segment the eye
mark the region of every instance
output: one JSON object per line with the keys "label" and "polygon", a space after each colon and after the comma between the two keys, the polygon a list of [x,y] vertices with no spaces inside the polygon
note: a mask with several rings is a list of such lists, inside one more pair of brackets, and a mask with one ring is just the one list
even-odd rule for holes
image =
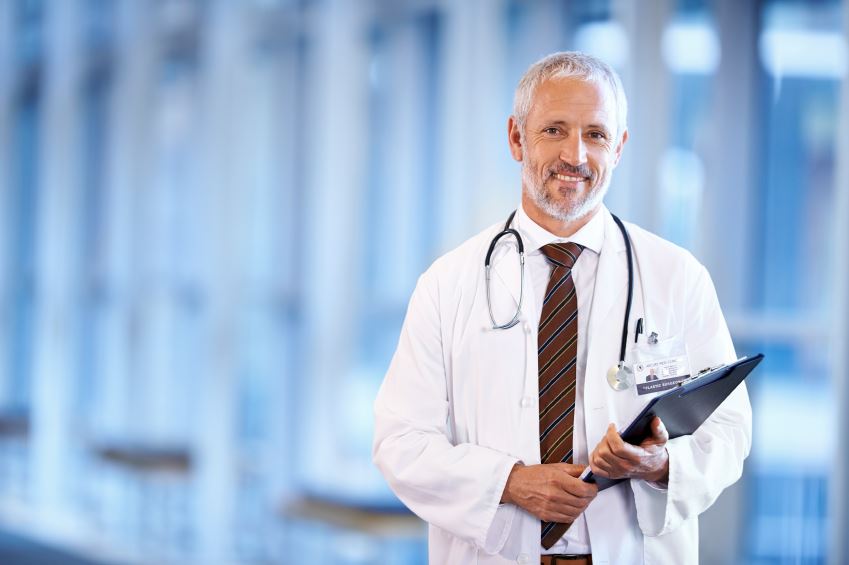
{"label": "eye", "polygon": [[589,134],[592,139],[600,140],[604,140],[608,138],[607,137],[605,133],[600,131],[593,131]]}
{"label": "eye", "polygon": [[555,127],[551,126],[552,127],[546,127],[543,131],[544,134],[549,135],[558,135],[559,133],[559,129]]}

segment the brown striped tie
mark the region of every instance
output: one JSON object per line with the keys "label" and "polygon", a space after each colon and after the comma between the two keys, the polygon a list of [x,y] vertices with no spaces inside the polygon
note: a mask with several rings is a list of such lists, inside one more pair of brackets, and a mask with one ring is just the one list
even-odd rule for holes
{"label": "brown striped tie", "polygon": [[[583,249],[580,245],[571,242],[545,245],[540,249],[553,265],[543,305],[538,334],[540,438],[541,462],[546,463],[572,462],[573,448],[572,436],[574,423],[578,329],[578,300],[572,276],[572,268]],[[549,549],[562,537],[571,524],[565,524],[543,521],[541,539],[543,548]]]}

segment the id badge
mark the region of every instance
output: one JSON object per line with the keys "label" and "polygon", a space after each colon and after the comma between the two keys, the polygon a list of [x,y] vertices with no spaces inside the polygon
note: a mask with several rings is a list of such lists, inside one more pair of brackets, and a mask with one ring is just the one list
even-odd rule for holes
{"label": "id badge", "polygon": [[674,388],[690,376],[691,372],[686,344],[683,339],[674,337],[655,343],[639,343],[631,350],[631,365],[634,371],[635,387],[638,395],[643,395],[661,392]]}

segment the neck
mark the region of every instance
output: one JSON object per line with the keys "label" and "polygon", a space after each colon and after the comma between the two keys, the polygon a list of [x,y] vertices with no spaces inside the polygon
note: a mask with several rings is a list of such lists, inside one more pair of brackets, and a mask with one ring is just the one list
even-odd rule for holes
{"label": "neck", "polygon": [[552,217],[546,213],[535,204],[532,199],[523,192],[522,197],[522,205],[525,212],[530,219],[554,235],[565,238],[570,237],[590,221],[601,208],[601,204],[580,218],[570,221],[565,221]]}

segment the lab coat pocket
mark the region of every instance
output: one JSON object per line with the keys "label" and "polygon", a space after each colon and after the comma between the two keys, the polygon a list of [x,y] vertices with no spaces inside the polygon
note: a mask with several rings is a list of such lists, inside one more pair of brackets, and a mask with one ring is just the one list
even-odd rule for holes
{"label": "lab coat pocket", "polygon": [[686,345],[681,336],[675,335],[654,343],[642,342],[629,349],[626,358],[626,365],[629,369],[631,382],[628,390],[618,392],[613,395],[613,403],[617,408],[614,413],[618,415],[617,427],[621,430],[628,426],[650,400],[676,387],[681,381],[689,376],[689,363]]}
{"label": "lab coat pocket", "polygon": [[635,383],[636,393],[641,396],[649,395],[653,396],[676,387],[684,380],[689,378],[691,372],[686,342],[679,336],[673,336],[663,340],[650,340],[646,342],[636,344],[630,353],[629,364]]}

